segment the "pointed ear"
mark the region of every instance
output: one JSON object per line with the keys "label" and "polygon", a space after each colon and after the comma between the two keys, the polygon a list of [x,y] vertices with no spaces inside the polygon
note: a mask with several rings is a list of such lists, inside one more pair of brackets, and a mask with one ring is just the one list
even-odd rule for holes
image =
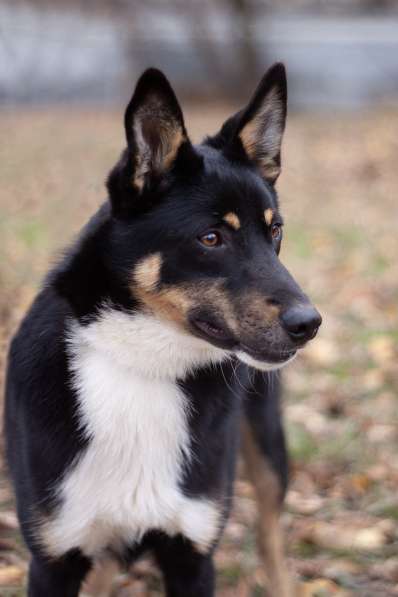
{"label": "pointed ear", "polygon": [[280,173],[281,165],[281,147],[286,118],[287,106],[287,86],[285,69],[283,64],[277,63],[269,69],[260,82],[252,98],[246,107],[226,121],[218,135],[207,141],[213,146],[224,151],[228,155],[234,159],[248,160],[256,165],[265,180],[271,184],[275,183]]}
{"label": "pointed ear", "polygon": [[139,80],[132,98],[126,110],[125,117],[125,127],[129,157],[132,161],[132,176],[131,183],[139,193],[149,179],[161,177],[171,168],[183,143],[188,141],[181,109],[174,93],[168,81],[161,71],[154,69],[147,69]]}
{"label": "pointed ear", "polygon": [[251,101],[241,117],[238,135],[247,156],[254,161],[266,180],[274,184],[280,174],[281,164],[281,145],[285,126],[287,107],[287,90],[286,73],[283,64],[278,63],[271,67],[261,81]]}

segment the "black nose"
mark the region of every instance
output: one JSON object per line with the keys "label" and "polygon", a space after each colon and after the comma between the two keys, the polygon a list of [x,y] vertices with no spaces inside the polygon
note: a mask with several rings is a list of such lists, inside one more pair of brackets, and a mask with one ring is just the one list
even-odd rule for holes
{"label": "black nose", "polygon": [[293,341],[298,342],[306,342],[315,336],[321,324],[322,319],[318,311],[311,305],[302,305],[289,308],[280,315],[283,326]]}

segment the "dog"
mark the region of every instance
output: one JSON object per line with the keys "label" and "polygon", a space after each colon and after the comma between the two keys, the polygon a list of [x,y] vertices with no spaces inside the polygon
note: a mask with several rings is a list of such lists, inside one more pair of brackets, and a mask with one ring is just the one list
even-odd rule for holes
{"label": "dog", "polygon": [[284,65],[276,64],[265,74],[248,105],[225,122],[219,133],[194,146],[187,134],[180,105],[166,77],[157,69],[146,70],[139,80],[124,117],[127,146],[107,179],[108,199],[83,229],[78,239],[49,275],[11,343],[8,365],[5,412],[6,450],[22,533],[31,554],[28,582],[28,597],[76,597],[92,564],[105,553],[129,563],[149,549],[163,573],[167,597],[211,597],[214,593],[213,555],[230,511],[240,434],[245,460],[259,499],[261,544],[274,597],[285,597],[290,593],[284,571],[278,515],[287,480],[287,458],[279,410],[279,381],[275,371],[293,359],[298,350],[316,335],[322,317],[279,260],[283,223],[274,186],[281,169],[281,146],[286,117],[287,89]]}

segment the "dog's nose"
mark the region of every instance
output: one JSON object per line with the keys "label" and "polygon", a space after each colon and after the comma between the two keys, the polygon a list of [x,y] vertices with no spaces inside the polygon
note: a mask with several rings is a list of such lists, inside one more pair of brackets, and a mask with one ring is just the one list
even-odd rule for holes
{"label": "dog's nose", "polygon": [[306,342],[314,338],[321,324],[322,319],[318,311],[311,305],[302,305],[289,308],[280,315],[283,326],[293,341],[300,343]]}

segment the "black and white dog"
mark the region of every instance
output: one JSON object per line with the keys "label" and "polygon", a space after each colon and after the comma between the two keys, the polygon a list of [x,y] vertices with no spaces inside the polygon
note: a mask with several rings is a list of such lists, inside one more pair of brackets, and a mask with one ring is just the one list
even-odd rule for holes
{"label": "black and white dog", "polygon": [[[76,597],[91,564],[106,552],[127,562],[150,549],[163,572],[168,597],[209,597],[214,594],[213,553],[228,516],[241,423],[246,460],[261,501],[265,553],[270,551],[267,534],[276,537],[274,522],[286,481],[286,457],[278,405],[278,380],[272,372],[293,359],[298,349],[315,336],[322,319],[278,258],[282,235],[282,222],[274,186],[280,171],[280,150],[286,115],[286,80],[284,67],[278,63],[265,74],[248,106],[229,119],[218,134],[193,147],[187,135],[180,106],[164,74],[151,68],[141,76],[125,115],[127,147],[108,179],[109,200],[95,214],[60,264],[51,272],[14,339],[10,348],[6,396],[7,457],[15,489],[21,530],[32,555],[27,592],[30,597]],[[278,562],[278,545],[268,558],[276,597],[288,594]]]}

